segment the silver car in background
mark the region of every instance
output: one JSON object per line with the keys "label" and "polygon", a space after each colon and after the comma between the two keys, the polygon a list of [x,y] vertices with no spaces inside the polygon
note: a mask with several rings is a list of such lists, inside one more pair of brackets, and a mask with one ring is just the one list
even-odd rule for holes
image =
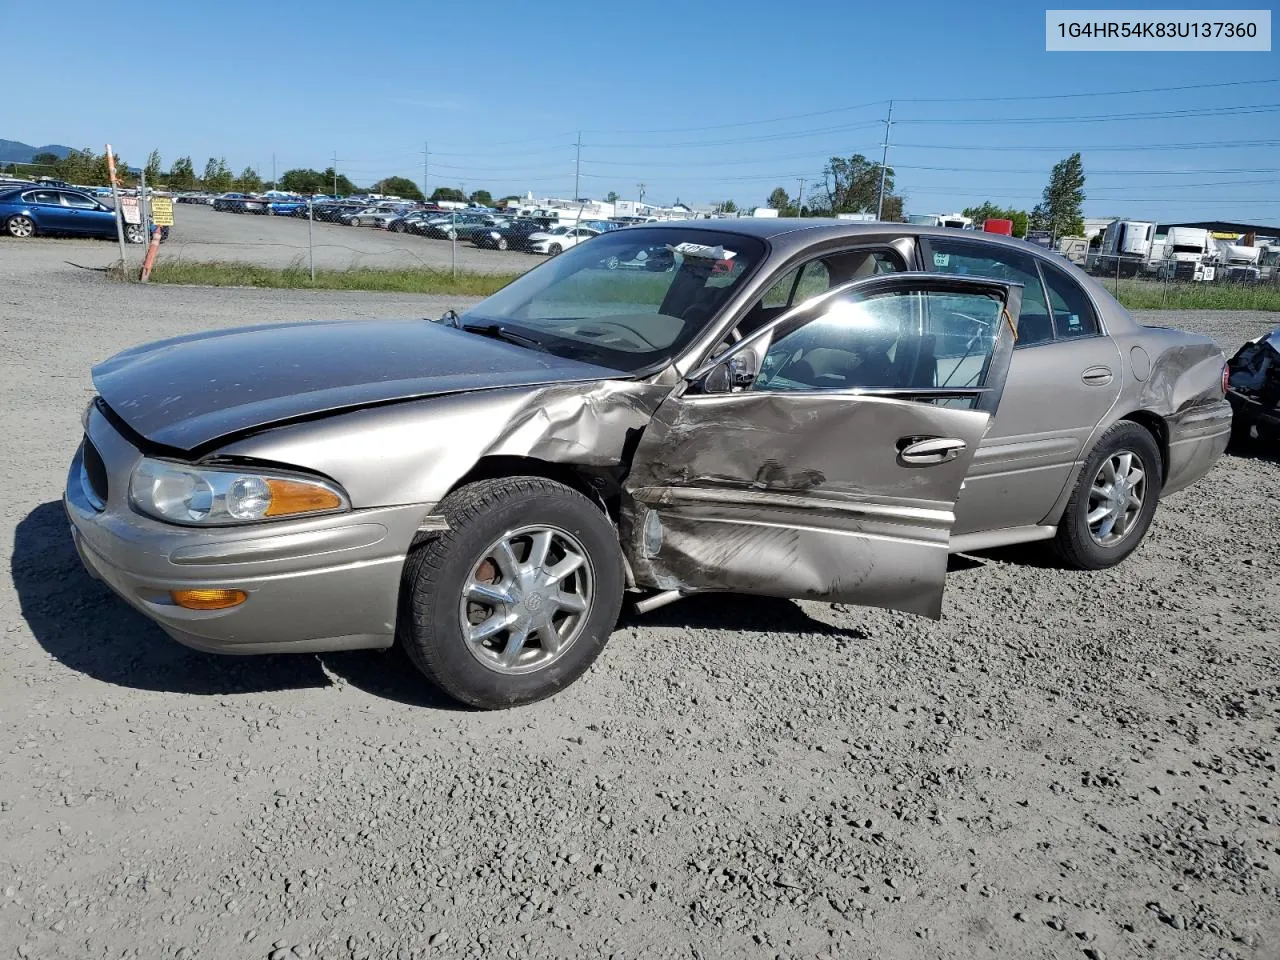
{"label": "silver car in background", "polygon": [[[1138,324],[1095,282],[1060,258],[1017,240],[902,224],[748,219],[644,225],[607,233],[567,250],[459,316],[451,311],[439,321],[335,322],[259,326],[167,340],[129,350],[101,363],[64,497],[74,539],[87,568],[183,644],[229,654],[387,647],[399,641],[425,675],[458,700],[492,709],[550,696],[581,675],[601,652],[628,594],[642,611],[694,592],[722,591],[867,604],[939,618],[949,553],[1046,540],[1065,565],[1094,570],[1118,563],[1139,545],[1161,498],[1202,478],[1222,453],[1230,431],[1222,351],[1208,338]],[[668,270],[616,270],[616,266],[653,260]]]}

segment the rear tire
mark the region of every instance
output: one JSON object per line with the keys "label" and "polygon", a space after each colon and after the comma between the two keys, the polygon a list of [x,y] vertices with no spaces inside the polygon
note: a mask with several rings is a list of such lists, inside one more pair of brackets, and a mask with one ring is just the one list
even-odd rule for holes
{"label": "rear tire", "polygon": [[1237,452],[1248,449],[1254,442],[1252,421],[1234,412],[1231,424],[1230,447]]}
{"label": "rear tire", "polygon": [[[530,703],[552,695],[582,676],[600,654],[618,618],[624,587],[623,562],[616,529],[601,508],[568,486],[543,478],[525,476],[482,481],[460,488],[442,501],[438,509],[451,529],[420,542],[411,550],[403,572],[397,630],[399,642],[422,673],[451,697],[478,708],[495,709]],[[505,622],[520,623],[542,615],[556,632],[548,643],[543,627],[534,628],[523,642],[506,626],[485,634],[484,625]],[[530,577],[553,574],[571,554],[586,561],[553,582],[547,594],[545,582],[535,602]],[[550,549],[545,560],[533,560],[533,535],[547,530]],[[576,613],[560,606],[559,599],[580,597]],[[503,561],[499,544],[516,543]],[[528,553],[522,553],[524,533],[529,532]],[[522,572],[519,576],[505,567],[513,563]]]}
{"label": "rear tire", "polygon": [[131,244],[141,244],[146,242],[146,232],[140,224],[126,224],[124,229],[125,241]]}
{"label": "rear tire", "polygon": [[1052,546],[1059,559],[1068,567],[1084,570],[1104,569],[1120,563],[1142,542],[1156,509],[1163,476],[1163,459],[1155,438],[1140,425],[1128,420],[1116,423],[1102,436],[1086,461],[1062,516]]}

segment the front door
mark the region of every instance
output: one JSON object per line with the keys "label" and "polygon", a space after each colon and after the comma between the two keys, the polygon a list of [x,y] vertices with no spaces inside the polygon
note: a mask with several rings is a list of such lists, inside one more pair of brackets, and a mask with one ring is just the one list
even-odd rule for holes
{"label": "front door", "polygon": [[955,502],[973,458],[997,409],[1013,346],[1022,288],[997,281],[898,273],[845,284],[782,315],[700,370],[660,406],[637,448],[625,489],[623,541],[638,585],[659,589],[735,592],[860,603],[939,617]]}

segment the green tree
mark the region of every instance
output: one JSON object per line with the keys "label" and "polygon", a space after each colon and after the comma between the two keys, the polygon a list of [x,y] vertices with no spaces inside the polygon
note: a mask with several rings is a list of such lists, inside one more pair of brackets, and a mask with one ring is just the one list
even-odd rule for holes
{"label": "green tree", "polygon": [[736,213],[738,209],[736,203],[731,199],[718,203],[716,207],[717,212],[724,214]]}
{"label": "green tree", "polygon": [[606,202],[613,203],[617,202],[620,198],[618,192],[610,190],[605,198]]}
{"label": "green tree", "polygon": [[158,149],[153,149],[149,155],[144,170],[147,183],[150,184],[158,183],[162,176],[163,172],[161,162],[161,156]]}
{"label": "green tree", "polygon": [[[881,180],[881,166],[859,153],[847,158],[833,156],[823,170],[823,178],[809,201],[812,212],[833,215],[839,213],[875,213],[878,209]],[[895,174],[890,166],[884,169],[884,205],[883,216],[885,220],[901,219],[902,199],[894,194]]]}
{"label": "green tree", "polygon": [[466,202],[466,197],[462,191],[453,187],[437,187],[432,193],[429,199],[432,202],[449,201]]}
{"label": "green tree", "polygon": [[202,181],[205,188],[215,192],[228,192],[233,189],[235,177],[227,166],[224,158],[216,158],[210,157],[205,166]]}
{"label": "green tree", "polygon": [[792,201],[787,192],[782,186],[777,187],[769,194],[767,203],[770,208],[783,212],[793,212],[792,207]]}
{"label": "green tree", "polygon": [[193,190],[196,186],[196,177],[192,161],[188,155],[177,159],[173,162],[167,178],[169,186],[176,190]]}
{"label": "green tree", "polygon": [[985,201],[980,206],[968,207],[962,211],[963,215],[972,219],[978,227],[988,219],[1007,219],[1013,221],[1013,236],[1018,237],[1025,237],[1028,223],[1028,212],[1011,207],[1003,208],[989,201]]}
{"label": "green tree", "polygon": [[1081,154],[1077,152],[1054,165],[1048,183],[1044,189],[1041,202],[1032,211],[1029,219],[1031,228],[1050,231],[1055,239],[1059,237],[1083,235],[1084,229],[1082,207],[1085,196],[1083,187],[1086,179],[1083,169]]}
{"label": "green tree", "polygon": [[371,188],[372,192],[391,195],[410,200],[419,201],[423,199],[423,195],[419,187],[410,179],[398,176],[391,176],[378,181]]}
{"label": "green tree", "polygon": [[904,215],[905,197],[892,193],[886,193],[881,214],[882,222],[902,222],[906,219]]}
{"label": "green tree", "polygon": [[493,205],[494,200],[491,194],[488,190],[480,189],[471,193],[468,201],[487,207]]}
{"label": "green tree", "polygon": [[[56,168],[60,158],[56,154],[49,152],[44,152],[33,155],[31,165],[43,168]],[[43,175],[48,175],[46,171]]]}
{"label": "green tree", "polygon": [[255,193],[260,192],[263,188],[263,181],[257,172],[252,167],[246,167],[236,179],[235,184],[238,191],[249,193]]}
{"label": "green tree", "polygon": [[327,167],[321,174],[323,182],[322,189],[316,192],[327,193],[334,190],[339,194],[345,196],[360,192],[353,182],[348,179],[346,175],[338,173],[335,178],[335,171],[333,167]]}
{"label": "green tree", "polygon": [[305,195],[320,193],[327,193],[331,189],[332,179],[326,184],[324,176],[320,171],[307,168],[296,168],[284,172],[279,179],[279,189],[290,192]]}

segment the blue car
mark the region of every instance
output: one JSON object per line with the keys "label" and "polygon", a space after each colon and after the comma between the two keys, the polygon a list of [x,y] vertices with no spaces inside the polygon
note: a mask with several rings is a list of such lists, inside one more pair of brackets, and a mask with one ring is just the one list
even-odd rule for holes
{"label": "blue car", "polygon": [[[9,188],[0,190],[0,225],[9,236],[22,240],[37,235],[65,234],[69,235],[116,237],[116,220],[114,211],[83,192],[65,189],[32,186],[24,188]],[[125,224],[125,239],[131,243],[144,243],[147,234],[141,224]]]}

